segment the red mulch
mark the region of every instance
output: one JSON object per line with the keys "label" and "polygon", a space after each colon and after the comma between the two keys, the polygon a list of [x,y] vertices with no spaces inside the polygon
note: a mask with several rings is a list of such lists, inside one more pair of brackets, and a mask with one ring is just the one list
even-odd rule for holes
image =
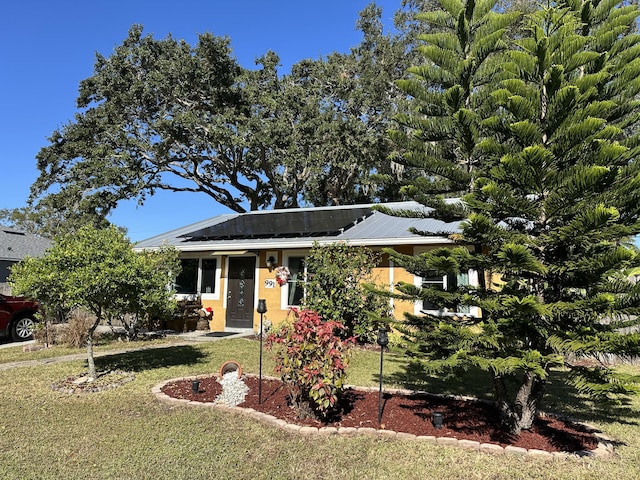
{"label": "red mulch", "polygon": [[[493,406],[485,403],[444,398],[421,394],[407,395],[383,393],[383,404],[382,423],[378,425],[379,392],[363,392],[350,389],[344,393],[338,414],[324,422],[309,419],[299,420],[288,402],[288,393],[279,380],[263,379],[262,388],[262,403],[258,404],[258,377],[246,377],[244,381],[250,390],[240,407],[251,408],[295,424],[318,427],[328,426],[341,427],[371,427],[428,436],[443,436],[489,443],[555,452],[573,452],[597,448],[597,440],[578,426],[570,425],[554,418],[547,417],[537,419],[531,431],[523,431],[516,439],[500,429],[497,412]],[[200,393],[192,393],[192,380],[181,380],[167,384],[161,390],[170,397],[205,402],[213,402],[223,389],[215,377],[200,378]],[[442,412],[444,420],[444,427],[436,430],[431,421],[433,412]]]}

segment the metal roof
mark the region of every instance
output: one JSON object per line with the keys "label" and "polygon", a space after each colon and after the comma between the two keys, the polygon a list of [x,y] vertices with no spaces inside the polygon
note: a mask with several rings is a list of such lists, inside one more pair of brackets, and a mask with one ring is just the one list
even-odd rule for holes
{"label": "metal roof", "polygon": [[[436,244],[451,243],[449,235],[460,231],[460,222],[448,223],[430,218],[407,218],[388,215],[371,209],[375,204],[274,210],[221,215],[155,236],[137,243],[136,250],[157,248],[163,245],[174,246],[182,251],[234,251],[276,248],[309,248],[316,242],[323,244],[345,241],[351,244],[368,246]],[[416,202],[394,202],[380,205],[393,210],[416,210],[426,212],[431,210]],[[291,228],[286,219],[303,218],[311,225],[310,230]],[[316,225],[333,217],[337,218],[329,227]],[[279,230],[270,228],[263,225],[289,225]],[[249,224],[254,231],[242,231],[239,227]],[[411,228],[430,234],[426,236],[412,233]]]}
{"label": "metal roof", "polygon": [[51,244],[51,240],[45,238],[38,235],[23,232],[10,227],[0,226],[0,260],[15,261],[19,261],[25,257],[38,257],[44,255],[45,251]]}

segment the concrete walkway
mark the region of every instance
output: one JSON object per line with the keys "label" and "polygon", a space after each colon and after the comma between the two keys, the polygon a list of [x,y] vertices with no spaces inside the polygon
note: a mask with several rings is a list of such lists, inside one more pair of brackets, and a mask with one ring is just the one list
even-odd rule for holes
{"label": "concrete walkway", "polygon": [[28,345],[35,344],[35,340],[19,342],[5,341],[3,338],[3,343],[0,344],[0,349],[11,348],[18,346],[23,346]]}
{"label": "concrete walkway", "polygon": [[[253,332],[224,332],[224,333],[204,331],[193,331],[191,332],[179,333],[173,332],[169,333],[163,332],[165,336],[169,341],[165,343],[114,350],[98,351],[94,351],[94,358],[137,351],[166,348],[178,346],[192,345],[198,342],[212,342],[227,339],[246,337],[253,335]],[[24,367],[58,363],[79,360],[83,360],[87,358],[86,350],[82,349],[81,353],[63,356],[30,360],[9,362],[0,364],[0,371],[6,370],[19,367]],[[1,348],[15,347],[29,345],[35,343],[33,340],[28,342],[15,342],[2,345]]]}

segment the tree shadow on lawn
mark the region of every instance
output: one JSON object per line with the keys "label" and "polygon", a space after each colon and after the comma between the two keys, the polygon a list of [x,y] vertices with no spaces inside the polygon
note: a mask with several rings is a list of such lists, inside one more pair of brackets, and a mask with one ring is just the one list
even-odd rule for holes
{"label": "tree shadow on lawn", "polygon": [[[407,362],[406,358],[395,356],[389,356],[389,365],[393,367],[394,373],[387,375],[383,374],[383,384],[395,384],[410,390],[424,391],[435,394],[472,396],[478,398],[493,398],[493,391],[491,378],[488,373],[479,369],[471,369],[464,372],[437,375],[426,373],[418,362]],[[373,374],[371,379],[379,382],[379,375]]]}
{"label": "tree shadow on lawn", "polygon": [[194,365],[202,362],[207,356],[200,349],[187,345],[183,345],[132,351],[103,356],[95,358],[96,368],[99,370],[121,370],[133,372],[140,372],[160,368],[175,366]]}
{"label": "tree shadow on lawn", "polygon": [[542,406],[545,411],[572,416],[584,421],[615,422],[624,425],[636,426],[640,425],[640,412],[637,404],[635,405],[632,397],[622,397],[610,400],[593,398],[581,393],[572,385],[566,382],[568,371],[555,370],[551,372],[546,387],[546,391]]}
{"label": "tree shadow on lawn", "polygon": [[[597,400],[580,393],[576,388],[566,382],[568,371],[555,370],[550,373],[541,407],[541,411],[575,417],[583,421],[615,422],[635,426],[640,425],[640,413],[630,398],[621,397],[615,401]],[[491,374],[478,368],[471,368],[465,371],[447,374],[435,375],[426,373],[418,362],[408,362],[405,358],[389,356],[389,364],[394,366],[394,373],[383,375],[383,385],[395,384],[407,389],[423,391],[435,394],[458,395],[493,400],[495,399]],[[516,386],[515,382],[507,386],[510,394],[515,393]],[[379,375],[373,374],[371,379],[379,382]]]}

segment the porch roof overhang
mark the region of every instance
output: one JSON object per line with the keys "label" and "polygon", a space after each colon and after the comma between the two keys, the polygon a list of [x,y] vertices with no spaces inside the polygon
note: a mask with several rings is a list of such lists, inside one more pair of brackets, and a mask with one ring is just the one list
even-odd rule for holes
{"label": "porch roof overhang", "polygon": [[[380,247],[402,245],[430,245],[453,244],[452,240],[446,237],[426,237],[420,241],[411,240],[404,238],[390,238],[373,241],[357,240],[316,239],[304,241],[288,241],[280,239],[276,242],[263,241],[263,242],[242,243],[236,239],[237,245],[224,245],[224,250],[221,250],[222,245],[218,242],[215,244],[204,242],[198,242],[193,244],[176,246],[180,251],[187,252],[207,252],[213,255],[239,255],[251,253],[262,250],[287,249],[303,249],[310,248],[315,244],[324,245],[342,241],[354,246]],[[153,249],[153,247],[142,248],[136,245],[136,250]]]}

